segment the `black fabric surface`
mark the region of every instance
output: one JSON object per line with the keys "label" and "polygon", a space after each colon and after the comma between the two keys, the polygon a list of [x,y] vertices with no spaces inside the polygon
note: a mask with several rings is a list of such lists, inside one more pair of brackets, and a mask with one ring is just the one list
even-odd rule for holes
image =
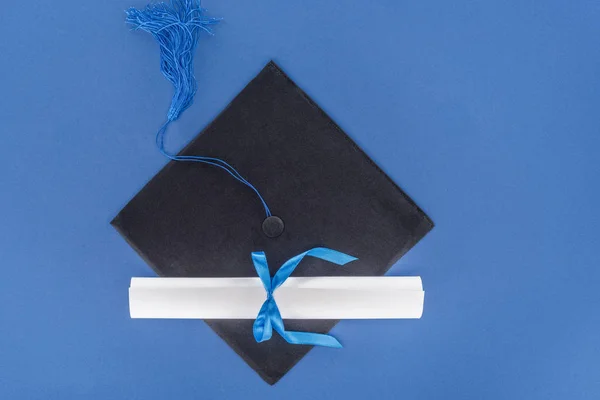
{"label": "black fabric surface", "polygon": [[[205,130],[179,154],[216,157],[226,160],[259,189],[274,214],[283,220],[286,230],[279,236],[271,239],[263,232],[264,210],[253,192],[218,168],[196,163],[169,162],[124,208],[112,221],[113,225],[159,276],[171,277],[256,277],[250,255],[252,251],[265,250],[272,275],[286,259],[314,247],[322,245],[360,258],[344,267],[309,257],[302,261],[292,276],[363,276],[382,275],[433,227],[432,221],[357,146],[323,111],[271,61]],[[207,320],[208,325],[240,355],[267,383],[274,384],[310,350],[310,346],[288,344],[277,334],[268,342],[256,343],[252,334],[252,320]],[[338,322],[331,320],[285,320],[286,329],[326,333]]]}

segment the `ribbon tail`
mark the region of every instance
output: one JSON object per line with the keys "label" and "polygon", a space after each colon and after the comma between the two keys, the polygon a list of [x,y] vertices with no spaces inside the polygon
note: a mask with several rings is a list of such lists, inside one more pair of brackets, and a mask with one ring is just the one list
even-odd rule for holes
{"label": "ribbon tail", "polygon": [[305,256],[309,256],[321,259],[342,266],[350,262],[357,260],[357,258],[337,251],[326,248],[319,247],[312,249],[293,257],[284,263],[276,273],[272,280],[271,285],[272,290],[274,290],[283,284],[288,277],[292,274],[295,269]]}
{"label": "ribbon tail", "polygon": [[306,255],[321,259],[339,265],[344,265],[350,262],[357,260],[357,258],[341,252],[334,250],[321,247],[317,247],[319,248],[314,248],[306,252]]}
{"label": "ribbon tail", "polygon": [[341,348],[343,347],[339,341],[334,337],[330,335],[324,334],[305,332],[287,331],[282,332],[278,332],[288,343],[293,344],[298,344],[320,346],[334,348]]}
{"label": "ribbon tail", "polygon": [[270,313],[273,329],[279,333],[282,338],[291,344],[298,344],[320,346],[334,348],[342,348],[341,344],[335,337],[325,334],[307,332],[285,331],[284,323],[276,303],[273,303]]}

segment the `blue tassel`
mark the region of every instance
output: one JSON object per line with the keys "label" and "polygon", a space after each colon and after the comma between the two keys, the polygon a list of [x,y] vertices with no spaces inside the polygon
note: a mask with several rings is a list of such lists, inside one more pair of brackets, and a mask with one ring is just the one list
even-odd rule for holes
{"label": "blue tassel", "polygon": [[191,162],[198,162],[214,166],[224,170],[237,180],[250,188],[256,193],[264,208],[267,217],[272,216],[269,208],[257,189],[244,178],[230,165],[224,161],[216,158],[197,156],[181,156],[169,154],[164,147],[164,135],[170,123],[178,119],[183,112],[192,105],[197,89],[197,82],[194,76],[194,68],[193,64],[195,52],[201,32],[205,32],[212,35],[211,25],[219,23],[222,19],[205,16],[200,0],[172,0],[168,3],[162,2],[148,5],[143,11],[131,7],[127,12],[126,22],[132,24],[134,30],[140,29],[151,33],[160,46],[161,64],[161,73],[173,84],[174,93],[166,122],[157,133],[156,138],[157,145],[162,154],[174,161]]}
{"label": "blue tassel", "polygon": [[168,4],[164,3],[150,4],[143,11],[132,8],[126,11],[127,15],[126,21],[134,26],[135,30],[140,29],[151,33],[160,45],[161,63],[161,72],[173,85],[175,90],[168,116],[168,121],[174,121],[178,119],[182,112],[191,106],[197,90],[197,82],[194,76],[193,65],[195,51],[202,31],[213,34],[210,26],[218,23],[222,19],[208,17],[204,15],[205,10],[200,6],[200,0],[173,0]]}

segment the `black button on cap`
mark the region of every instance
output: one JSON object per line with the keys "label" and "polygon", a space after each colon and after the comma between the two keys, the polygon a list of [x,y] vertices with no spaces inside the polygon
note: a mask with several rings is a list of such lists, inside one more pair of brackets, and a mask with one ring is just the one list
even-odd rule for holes
{"label": "black button on cap", "polygon": [[274,238],[279,236],[283,233],[285,225],[281,218],[274,216],[270,216],[265,219],[262,224],[262,228],[263,232],[267,237]]}

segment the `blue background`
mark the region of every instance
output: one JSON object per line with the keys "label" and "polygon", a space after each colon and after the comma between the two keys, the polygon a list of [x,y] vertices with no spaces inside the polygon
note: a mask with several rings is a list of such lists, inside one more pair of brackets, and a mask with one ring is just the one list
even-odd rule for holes
{"label": "blue background", "polygon": [[167,162],[155,149],[153,137],[168,109],[172,88],[159,72],[157,44],[144,32],[130,32],[124,23],[124,8],[145,6],[145,0],[93,1],[34,1],[5,3],[0,14],[0,114],[2,141],[0,167],[0,399],[301,399],[363,398],[399,399],[596,399],[600,397],[599,190],[600,100],[600,5],[595,1],[341,1],[204,1],[211,15],[226,17],[215,37],[202,38],[195,66],[200,88],[196,101],[169,133],[173,149],[186,143],[221,110],[270,59],[274,59],[436,222],[436,228],[390,271],[395,275],[422,275],[427,293],[425,313],[420,321],[343,321],[332,332],[347,345],[341,352],[316,348],[273,388],[267,385],[201,321],[129,320],[126,291],[131,276],[153,276],[150,270],[109,224],[112,217]]}

